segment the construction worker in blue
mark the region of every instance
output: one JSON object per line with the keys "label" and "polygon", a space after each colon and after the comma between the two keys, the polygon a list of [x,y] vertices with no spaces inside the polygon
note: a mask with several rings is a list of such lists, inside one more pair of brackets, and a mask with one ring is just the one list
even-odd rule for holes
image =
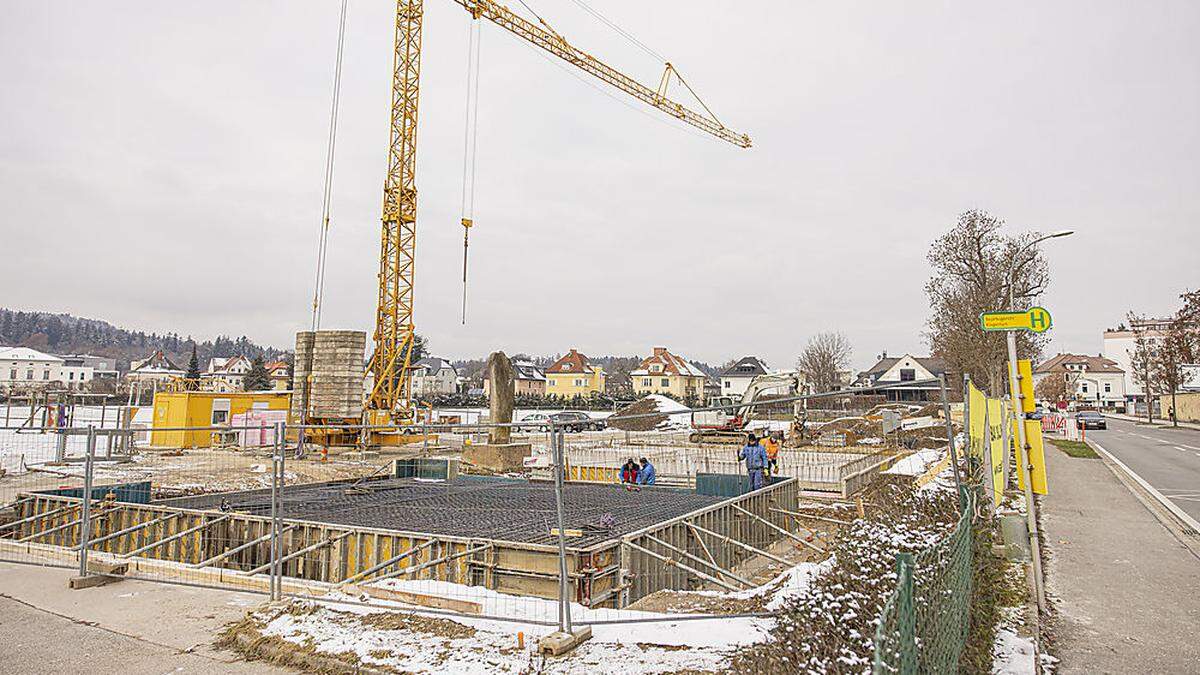
{"label": "construction worker in blue", "polygon": [[640,468],[637,474],[637,481],[639,485],[654,485],[656,480],[656,471],[653,465],[643,456],[640,460]]}
{"label": "construction worker in blue", "polygon": [[767,465],[768,459],[766,451],[759,443],[755,434],[751,433],[747,435],[747,444],[740,451],[738,456],[739,460],[744,460],[749,478],[751,492],[763,488],[764,480],[764,470]]}

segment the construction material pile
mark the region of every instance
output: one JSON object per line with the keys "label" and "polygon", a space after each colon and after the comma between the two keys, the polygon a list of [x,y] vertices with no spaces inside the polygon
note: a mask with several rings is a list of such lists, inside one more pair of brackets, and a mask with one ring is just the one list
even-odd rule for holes
{"label": "construction material pile", "polygon": [[890,439],[910,448],[927,448],[942,447],[947,443],[941,405],[936,403],[923,405],[899,403],[889,403],[876,406],[864,414],[840,417],[821,424],[806,426],[805,433],[814,437],[818,445],[831,446],[879,445]]}
{"label": "construction material pile", "polygon": [[625,431],[667,431],[688,429],[691,425],[691,409],[684,405],[662,395],[651,394],[617,411],[607,419],[608,427]]}

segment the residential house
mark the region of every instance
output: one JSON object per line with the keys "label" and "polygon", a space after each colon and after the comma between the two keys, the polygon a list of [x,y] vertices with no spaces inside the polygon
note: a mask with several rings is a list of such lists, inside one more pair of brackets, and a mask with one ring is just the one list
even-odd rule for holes
{"label": "residential house", "polygon": [[720,394],[724,396],[730,396],[737,400],[743,395],[752,380],[756,377],[767,373],[766,364],[756,356],[744,356],[720,373]]}
{"label": "residential house", "polygon": [[[893,385],[877,392],[885,396],[887,401],[905,401],[916,402],[940,400],[940,386],[938,382],[916,383],[935,379],[948,373],[943,359],[935,357],[919,357],[909,354],[898,357],[888,357],[885,351],[874,366],[859,374],[856,385],[862,387],[881,385]],[[906,381],[915,384],[905,385]]]}
{"label": "residential house", "polygon": [[641,396],[649,394],[663,394],[679,399],[691,397],[704,401],[707,377],[703,371],[682,357],[672,353],[665,347],[654,347],[652,355],[642,360],[637,369],[629,372],[635,394]]}
{"label": "residential house", "polygon": [[172,379],[185,377],[185,371],[170,360],[159,350],[152,353],[146,358],[132,361],[130,370],[125,377],[127,383],[140,385],[151,384],[164,384]]}
{"label": "residential house", "polygon": [[[530,361],[522,359],[513,359],[511,363],[514,371],[514,395],[524,395],[545,396],[547,388],[545,372],[540,368]],[[484,395],[490,396],[490,384],[485,371],[484,388]]]}
{"label": "residential house", "polygon": [[450,394],[457,391],[457,371],[449,361],[438,357],[427,357],[419,359],[416,364],[410,367],[410,372],[412,391],[413,396],[441,394]]}
{"label": "residential house", "polygon": [[1033,380],[1035,388],[1049,377],[1061,377],[1067,384],[1066,391],[1069,392],[1070,400],[1079,403],[1087,403],[1098,407],[1114,409],[1122,409],[1126,408],[1125,371],[1113,360],[1100,355],[1094,356],[1064,353],[1059,354],[1037,365],[1033,372]]}
{"label": "residential house", "polygon": [[56,383],[61,381],[62,358],[25,347],[0,347],[0,383],[7,386],[40,387],[52,382]]}
{"label": "residential house", "polygon": [[594,393],[603,393],[605,389],[605,373],[601,366],[591,363],[586,356],[580,353],[576,349],[572,349],[545,370],[547,395],[570,398],[576,395],[588,396]]}
{"label": "residential house", "polygon": [[279,360],[267,363],[265,366],[272,383],[272,390],[279,391],[289,391],[291,387],[290,365],[287,361]]}
{"label": "residential house", "polygon": [[201,374],[201,388],[205,391],[221,393],[240,392],[244,390],[244,378],[253,365],[246,356],[237,355],[229,358],[215,357],[209,361],[209,370]]}

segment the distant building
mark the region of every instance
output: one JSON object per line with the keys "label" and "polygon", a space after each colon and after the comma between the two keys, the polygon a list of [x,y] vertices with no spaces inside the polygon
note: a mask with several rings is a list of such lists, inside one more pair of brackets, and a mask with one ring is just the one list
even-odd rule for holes
{"label": "distant building", "polygon": [[279,360],[270,362],[264,365],[272,382],[272,390],[279,391],[289,391],[291,386],[290,364],[286,361]]}
{"label": "distant building", "polygon": [[767,373],[766,364],[756,356],[745,356],[724,370],[720,375],[720,394],[737,398],[742,396],[752,380],[756,377]]}
{"label": "distant building", "polygon": [[450,394],[456,392],[458,375],[453,365],[447,360],[436,357],[426,357],[419,360],[410,369],[412,388],[412,394],[416,396],[438,394]]}
{"label": "distant building", "polygon": [[[1148,345],[1153,348],[1160,346],[1172,322],[1171,318],[1151,318],[1138,321],[1128,326],[1122,325],[1117,328],[1103,331],[1103,356],[1112,361],[1123,371],[1123,384],[1127,406],[1131,412],[1135,404],[1144,406],[1146,397],[1144,389],[1135,376],[1132,360],[1137,347],[1137,338],[1140,332],[1144,336]],[[1200,365],[1184,365],[1184,383],[1180,390],[1200,390],[1200,370]]]}
{"label": "distant building", "polygon": [[61,370],[64,359],[26,347],[0,347],[0,384],[8,386],[31,387],[42,387],[51,383],[56,383],[62,381]]}
{"label": "distant building", "polygon": [[630,372],[631,381],[635,394],[640,396],[654,393],[672,396],[678,399],[692,397],[704,401],[707,377],[703,371],[680,356],[673,354],[665,347],[654,347],[652,355],[642,360],[637,369]]}
{"label": "distant building", "polygon": [[244,390],[244,377],[250,371],[252,364],[250,360],[244,356],[238,355],[226,358],[217,357],[210,360],[208,370],[201,374],[201,389],[205,391],[221,393],[240,392]]}
{"label": "distant building", "polygon": [[547,394],[567,398],[577,395],[588,396],[593,393],[603,393],[605,389],[605,374],[603,368],[590,362],[587,357],[572,348],[570,351],[545,370]]}
{"label": "distant building", "polygon": [[175,378],[181,378],[185,376],[185,371],[172,362],[161,350],[157,350],[144,359],[135,360],[131,362],[131,369],[126,375],[125,380],[132,384],[163,384]]}
{"label": "distant building", "polygon": [[62,362],[60,368],[60,378],[62,382],[72,388],[82,388],[88,382],[92,381],[95,376],[94,368],[86,362],[82,356],[61,356]]}
{"label": "distant building", "polygon": [[[514,370],[514,395],[529,395],[542,396],[546,395],[546,376],[543,370],[530,361],[521,359],[513,359],[511,363]],[[490,396],[490,383],[485,370],[484,386],[483,388],[484,394]]]}
{"label": "distant building", "polygon": [[[940,400],[940,386],[938,382],[915,384],[922,381],[934,379],[947,373],[946,365],[943,359],[935,357],[919,357],[908,354],[898,357],[888,357],[885,351],[877,363],[866,371],[860,373],[855,383],[857,386],[866,387],[887,384],[892,386],[878,392],[890,401],[905,401],[918,402]],[[911,381],[913,385],[904,385]]]}
{"label": "distant building", "polygon": [[1048,378],[1055,377],[1061,378],[1067,383],[1066,390],[1072,401],[1089,403],[1098,407],[1123,409],[1126,407],[1125,372],[1115,361],[1099,355],[1095,356],[1061,353],[1037,365],[1033,372],[1033,380],[1035,388]]}

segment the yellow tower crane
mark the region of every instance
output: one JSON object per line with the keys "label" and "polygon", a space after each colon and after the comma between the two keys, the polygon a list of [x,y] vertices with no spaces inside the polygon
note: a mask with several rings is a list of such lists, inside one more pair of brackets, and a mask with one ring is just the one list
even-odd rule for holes
{"label": "yellow tower crane", "polygon": [[[422,32],[423,0],[397,0],[388,159],[384,187],[377,312],[374,336],[376,347],[368,366],[375,379],[368,403],[368,423],[373,424],[397,423],[412,420],[410,367],[415,334],[413,319],[414,266],[416,250],[417,191],[415,186],[420,59]],[[751,145],[749,136],[732,131],[719,122],[710,111],[703,115],[667,97],[667,88],[672,74],[687,86],[671,64],[667,63],[658,89],[647,87],[576,47],[539,19],[541,26],[513,13],[508,7],[491,0],[452,0],[469,12],[473,20],[486,19],[535,46],[542,49],[606,83],[683,122],[744,149]]]}

